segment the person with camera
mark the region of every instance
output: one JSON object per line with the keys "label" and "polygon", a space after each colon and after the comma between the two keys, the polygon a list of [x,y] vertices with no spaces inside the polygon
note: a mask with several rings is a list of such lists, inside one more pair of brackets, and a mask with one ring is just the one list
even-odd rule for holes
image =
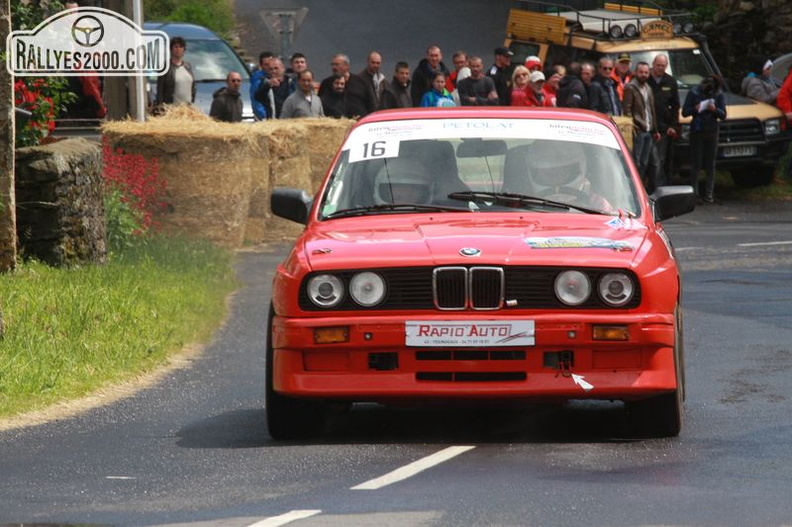
{"label": "person with camera", "polygon": [[703,168],[706,174],[705,190],[703,199],[704,203],[714,203],[715,165],[718,143],[719,121],[726,118],[726,108],[724,95],[721,90],[721,82],[716,76],[708,76],[702,80],[700,84],[689,91],[682,109],[682,117],[691,116],[690,131],[690,145],[691,167],[690,182],[697,196],[700,196],[698,185],[699,171]]}

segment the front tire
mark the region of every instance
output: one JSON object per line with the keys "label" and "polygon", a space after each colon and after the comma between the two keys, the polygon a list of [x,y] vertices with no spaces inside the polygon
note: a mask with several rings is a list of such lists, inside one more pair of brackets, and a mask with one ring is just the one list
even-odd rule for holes
{"label": "front tire", "polygon": [[272,340],[272,323],[274,316],[274,310],[271,304],[269,311],[266,348],[265,383],[265,404],[268,430],[271,437],[276,440],[291,440],[315,437],[321,434],[324,422],[324,414],[320,403],[301,400],[279,394],[274,389],[274,350]]}
{"label": "front tire", "polygon": [[677,384],[677,389],[669,393],[630,403],[627,408],[637,419],[643,437],[652,438],[665,438],[679,436],[684,420],[685,383],[684,352],[682,329],[682,318],[679,306],[676,307],[675,314],[675,334],[674,351],[675,373]]}

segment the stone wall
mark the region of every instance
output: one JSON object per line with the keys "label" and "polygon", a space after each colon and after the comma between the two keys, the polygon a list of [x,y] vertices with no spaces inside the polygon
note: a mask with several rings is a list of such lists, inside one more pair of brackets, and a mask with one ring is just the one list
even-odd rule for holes
{"label": "stone wall", "polygon": [[17,231],[21,256],[33,256],[51,265],[72,265],[80,263],[104,263],[106,256],[106,236],[102,192],[102,153],[100,144],[80,138],[62,140],[47,145],[16,149],[16,197]]}

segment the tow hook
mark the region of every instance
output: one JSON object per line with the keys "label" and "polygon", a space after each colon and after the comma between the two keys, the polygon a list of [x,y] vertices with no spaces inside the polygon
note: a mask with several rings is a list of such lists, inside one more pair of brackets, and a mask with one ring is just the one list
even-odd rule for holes
{"label": "tow hook", "polygon": [[563,351],[547,352],[544,353],[544,366],[548,368],[553,368],[557,370],[556,376],[560,375],[568,378],[572,375],[571,371],[574,364],[574,352],[571,350],[561,350]]}

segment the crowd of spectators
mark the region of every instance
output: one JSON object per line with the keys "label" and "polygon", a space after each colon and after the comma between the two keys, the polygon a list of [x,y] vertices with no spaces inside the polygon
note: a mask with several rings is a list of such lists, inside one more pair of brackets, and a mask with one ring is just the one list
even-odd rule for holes
{"label": "crowd of spectators", "polygon": [[[680,101],[677,80],[667,73],[668,56],[657,54],[652,63],[640,62],[633,67],[630,54],[622,53],[615,57],[603,57],[595,64],[589,62],[545,65],[538,56],[529,56],[524,63],[514,66],[512,52],[504,47],[495,48],[493,64],[486,69],[483,58],[458,51],[453,54],[453,71],[444,64],[441,48],[432,44],[412,71],[408,62],[398,61],[390,79],[381,71],[382,57],[378,51],[369,52],[364,69],[354,74],[347,54],[339,53],[332,57],[330,75],[320,80],[314,75],[304,54],[294,53],[287,64],[271,52],[260,53],[258,69],[251,76],[249,98],[256,120],[303,117],[359,118],[381,109],[416,107],[478,106],[563,107],[588,109],[612,116],[630,118],[633,126],[633,158],[644,183],[649,191],[670,183],[674,165],[673,146],[680,134],[679,115],[691,117],[691,172],[689,182],[699,195],[698,172],[703,169],[707,175],[700,201],[714,203],[714,176],[719,122],[727,117],[721,80],[713,76],[705,78],[700,85],[690,90],[685,101]],[[754,99],[778,105],[792,121],[792,75],[781,87],[769,76],[772,61],[765,61],[742,81],[743,94]],[[227,89],[218,90],[217,97],[237,96],[230,84]],[[241,113],[235,110],[223,113],[239,121]],[[225,99],[221,107],[232,107]]]}

